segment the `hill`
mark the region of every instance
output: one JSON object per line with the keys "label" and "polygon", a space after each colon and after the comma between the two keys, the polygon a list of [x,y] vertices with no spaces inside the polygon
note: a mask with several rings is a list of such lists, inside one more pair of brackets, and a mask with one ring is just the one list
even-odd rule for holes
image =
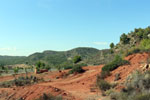
{"label": "hill", "polygon": [[80,48],[76,48],[68,51],[59,51],[61,52],[57,51],[52,51],[48,50],[50,51],[45,51],[41,53],[35,53],[33,54],[28,57],[27,58],[28,62],[33,64],[37,62],[38,61],[42,61],[50,65],[56,66],[62,64],[66,62],[71,62],[72,58],[77,55],[79,55],[83,58],[82,59],[84,63],[86,59],[88,59],[93,55],[97,54],[99,51],[98,49],[93,48],[79,47]]}
{"label": "hill", "polygon": [[62,65],[68,63],[66,64],[71,63],[72,63],[72,59],[73,57],[78,55],[81,56],[82,60],[82,63],[90,65],[94,65],[103,64],[109,61],[110,60],[104,59],[107,58],[113,58],[109,56],[111,55],[111,54],[109,49],[103,50],[99,50],[94,48],[84,47],[78,47],[80,48],[75,48],[71,50],[65,51],[53,51],[49,50],[39,53],[39,52],[32,54],[27,57],[23,56],[0,56],[0,64],[5,65],[23,64],[27,63],[30,64],[34,64],[39,61],[41,61],[51,66],[55,66],[54,67]]}
{"label": "hill", "polygon": [[25,63],[26,59],[26,57],[24,56],[0,56],[0,65],[9,65],[16,64]]}

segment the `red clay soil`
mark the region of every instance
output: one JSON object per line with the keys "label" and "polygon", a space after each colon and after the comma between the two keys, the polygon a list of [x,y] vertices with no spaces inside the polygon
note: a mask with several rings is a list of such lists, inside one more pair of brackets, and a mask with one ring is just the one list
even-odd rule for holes
{"label": "red clay soil", "polygon": [[[51,72],[44,74],[37,75],[38,77],[42,77],[46,80],[48,80],[47,82],[39,83],[34,85],[22,87],[8,88],[0,88],[0,100],[16,100],[16,99],[21,97],[25,99],[26,100],[34,100],[34,99],[39,97],[40,96],[44,93],[50,93],[56,96],[57,95],[61,95],[68,100],[84,100],[91,96],[96,95],[98,94],[97,90],[94,92],[91,91],[92,88],[95,88],[96,78],[96,77],[101,71],[102,65],[98,66],[94,66],[84,67],[84,68],[86,71],[82,74],[76,74],[68,76],[65,78],[63,78],[66,72],[67,74],[68,70],[66,70],[62,72]],[[129,61],[131,63],[128,65],[121,66],[115,70],[111,72],[111,76],[107,77],[106,80],[110,82],[114,82],[115,76],[115,74],[120,73],[121,79],[117,81],[120,84],[124,82],[128,76],[129,75],[134,71],[140,69],[140,66],[146,61],[150,54],[144,53],[140,54],[134,54],[127,57],[125,59]],[[1,79],[0,80],[1,81],[12,79],[14,78],[12,76],[8,76]],[[123,86],[121,85],[118,85],[116,89],[120,90]],[[103,100],[99,98],[98,100]]]}
{"label": "red clay soil", "polygon": [[[25,99],[26,100],[33,100],[36,98],[37,98],[44,93],[50,93],[54,95],[61,95],[64,97],[62,98],[67,98],[67,100],[83,100],[87,98],[91,95],[95,95],[98,93],[96,92],[91,92],[91,88],[94,88],[95,86],[96,78],[97,74],[99,74],[101,70],[102,66],[102,65],[100,66],[93,66],[85,67],[83,68],[87,71],[82,74],[71,75],[66,78],[61,78],[62,74],[66,73],[68,71],[60,72],[48,72],[50,73],[39,75],[42,77],[43,77],[48,80],[49,78],[49,81],[41,83],[36,84],[31,86],[20,87],[8,88],[0,88],[0,100],[16,100],[16,99],[21,97]],[[56,79],[56,77],[59,77],[59,79]]]}

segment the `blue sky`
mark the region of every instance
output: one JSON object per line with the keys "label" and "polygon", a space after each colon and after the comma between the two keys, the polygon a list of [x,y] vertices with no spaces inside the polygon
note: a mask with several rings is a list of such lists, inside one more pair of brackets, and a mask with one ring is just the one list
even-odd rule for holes
{"label": "blue sky", "polygon": [[121,34],[123,33],[127,33],[136,28],[142,27],[143,28],[150,26],[150,8],[149,3],[150,5],[150,0],[0,0],[0,55],[9,55],[26,56],[31,54],[35,52],[41,52],[45,50],[51,50],[62,51],[71,49],[77,47],[92,47],[96,48],[101,49],[109,48],[109,44],[112,42],[117,43]]}

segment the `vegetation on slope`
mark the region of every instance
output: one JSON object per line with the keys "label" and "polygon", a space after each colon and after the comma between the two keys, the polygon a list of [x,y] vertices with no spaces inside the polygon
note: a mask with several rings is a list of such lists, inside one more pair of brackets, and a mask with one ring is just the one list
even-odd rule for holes
{"label": "vegetation on slope", "polygon": [[39,61],[41,61],[49,65],[50,66],[59,67],[57,66],[63,67],[67,67],[67,63],[69,66],[72,65],[73,57],[78,55],[82,57],[82,63],[86,63],[85,60],[89,58],[91,56],[97,53],[98,51],[99,53],[99,50],[92,48],[75,48],[77,49],[73,49],[65,52],[63,50],[63,52],[47,51],[46,51],[42,53],[36,53],[32,55],[31,55],[27,58],[29,63],[34,64]]}
{"label": "vegetation on slope", "polygon": [[141,52],[145,52],[146,49],[148,51],[150,49],[148,40],[149,41],[150,39],[150,27],[146,27],[148,28],[142,29],[143,28],[134,29],[134,31],[132,31],[127,34],[123,33],[120,38],[120,42],[115,46],[113,50],[116,52],[114,53],[122,53],[122,56],[124,52],[126,56],[131,54],[134,53]]}
{"label": "vegetation on slope", "polygon": [[62,100],[62,97],[60,96],[54,96],[50,94],[45,94],[45,93],[37,99],[34,100]]}
{"label": "vegetation on slope", "polygon": [[26,57],[22,56],[23,57],[19,56],[0,56],[0,66],[9,65],[18,64],[25,63]]}
{"label": "vegetation on slope", "polygon": [[135,72],[127,78],[125,85],[125,89],[124,87],[120,93],[114,93],[114,91],[111,95],[112,100],[150,100],[150,76],[149,78],[150,74],[150,71],[149,71],[142,73],[138,71]]}
{"label": "vegetation on slope", "polygon": [[102,71],[112,71],[116,69],[117,68],[122,65],[129,64],[129,62],[125,60],[124,61],[121,57],[117,55],[113,61],[105,65],[102,69]]}
{"label": "vegetation on slope", "polygon": [[40,82],[45,81],[42,79],[38,78],[35,76],[29,76],[31,77],[27,76],[25,77],[21,76],[17,78],[16,78],[13,80],[0,83],[0,87],[3,88],[8,88],[16,86],[21,86],[30,85]]}

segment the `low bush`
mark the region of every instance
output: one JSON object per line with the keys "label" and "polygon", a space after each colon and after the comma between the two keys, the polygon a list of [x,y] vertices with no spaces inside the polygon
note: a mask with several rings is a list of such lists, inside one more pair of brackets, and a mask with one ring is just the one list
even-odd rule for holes
{"label": "low bush", "polygon": [[[74,66],[70,64],[71,65],[65,66],[64,65],[64,69],[70,69],[74,68]],[[75,65],[75,67],[78,66],[87,66],[87,64],[81,63],[82,64]]]}
{"label": "low bush", "polygon": [[113,81],[118,81],[120,78],[121,80],[120,73],[116,73],[118,74],[115,74],[115,80]]}
{"label": "low bush", "polygon": [[11,81],[7,81],[7,82],[0,83],[0,87],[4,87],[5,88],[15,86],[21,86],[30,85],[36,83],[40,81],[43,81],[43,79],[40,79],[34,76],[26,77],[22,77],[22,76],[18,78]]}
{"label": "low bush", "polygon": [[75,65],[69,72],[69,74],[76,73],[74,72],[80,73],[82,73],[86,70],[82,69],[82,66],[80,65]]}
{"label": "low bush", "polygon": [[138,53],[141,53],[143,51],[141,49],[137,47],[134,47],[130,49],[124,53],[124,56],[127,56]]}
{"label": "low bush", "polygon": [[115,97],[114,95],[112,100],[150,100],[150,71],[144,72],[144,73],[137,71],[135,72],[127,78],[125,85],[125,88],[122,89],[120,93],[118,93]]}
{"label": "low bush", "polygon": [[110,76],[110,71],[102,71],[100,77],[102,79],[107,78],[105,77]]}
{"label": "low bush", "polygon": [[70,69],[74,68],[72,67],[74,66],[65,66],[64,68],[65,70]]}
{"label": "low bush", "polygon": [[140,48],[145,50],[149,50],[150,48],[150,39],[143,39],[140,43]]}
{"label": "low bush", "polygon": [[129,55],[137,53],[150,52],[150,44],[149,46],[150,42],[150,39],[145,39],[141,40],[141,41],[138,47],[134,47],[130,49],[124,53],[125,56],[129,56]]}
{"label": "low bush", "polygon": [[109,96],[114,93],[115,90],[114,89],[110,89],[106,91],[105,90],[105,94],[108,96]]}
{"label": "low bush", "polygon": [[97,85],[100,90],[105,91],[110,89],[111,88],[111,84],[106,81],[102,79],[98,79],[97,81]]}
{"label": "low bush", "polygon": [[113,61],[105,65],[102,69],[102,71],[112,71],[116,69],[117,68],[122,65],[129,64],[129,62],[125,60],[124,61],[121,57],[117,55]]}
{"label": "low bush", "polygon": [[137,95],[134,100],[150,100],[150,94],[139,94],[141,95]]}
{"label": "low bush", "polygon": [[38,78],[34,76],[29,76],[31,77],[19,77],[18,79],[14,80],[15,82],[16,87],[17,86],[21,86],[28,85],[39,82],[39,81],[43,81],[43,79],[38,79]]}
{"label": "low bush", "polygon": [[14,85],[14,82],[12,81],[8,81],[0,83],[0,87],[3,88],[8,88]]}
{"label": "low bush", "polygon": [[42,93],[44,94],[37,99],[34,100],[62,100],[62,97],[54,96],[50,94],[48,94]]}

